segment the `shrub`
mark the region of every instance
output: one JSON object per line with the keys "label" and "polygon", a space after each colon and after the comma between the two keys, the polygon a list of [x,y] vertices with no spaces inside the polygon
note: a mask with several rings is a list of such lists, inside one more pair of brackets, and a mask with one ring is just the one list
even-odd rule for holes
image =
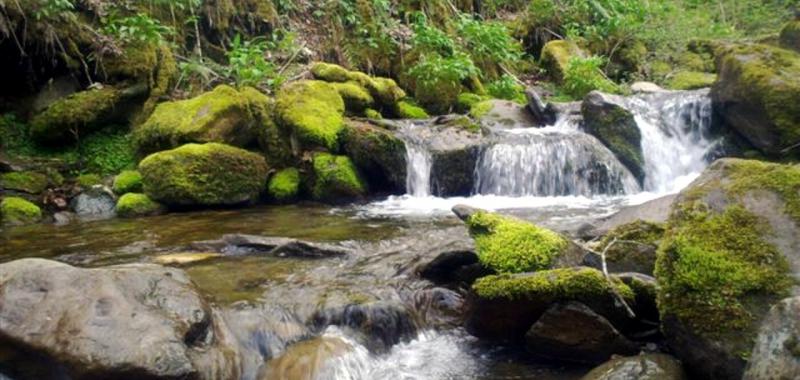
{"label": "shrub", "polygon": [[601,69],[604,62],[603,57],[593,56],[586,58],[574,57],[570,59],[564,77],[564,81],[562,89],[565,93],[575,99],[581,99],[590,92],[596,90],[605,92],[614,93],[619,91],[618,86],[605,77]]}

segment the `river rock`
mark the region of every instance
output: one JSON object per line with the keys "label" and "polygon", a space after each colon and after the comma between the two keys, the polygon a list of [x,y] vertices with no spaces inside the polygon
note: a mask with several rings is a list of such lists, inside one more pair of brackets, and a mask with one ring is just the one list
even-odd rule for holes
{"label": "river rock", "polygon": [[668,220],[672,204],[678,195],[668,195],[644,203],[640,205],[630,206],[624,208],[612,215],[600,221],[591,235],[598,236],[603,236],[613,229],[626,224],[635,222],[638,220],[645,222],[660,224],[664,223]]}
{"label": "river rock", "polygon": [[349,251],[336,245],[307,242],[289,238],[277,237],[271,237],[241,234],[226,234],[219,240],[196,242],[191,244],[191,248],[198,251],[217,252],[229,255],[258,254],[265,254],[280,257],[317,258],[336,257],[346,255]]}
{"label": "river rock", "polygon": [[468,118],[449,118],[443,119],[427,128],[417,130],[414,136],[408,137],[425,147],[423,148],[429,151],[431,158],[431,191],[433,195],[445,197],[452,196],[465,196],[470,195],[474,187],[474,172],[481,148],[484,142],[480,128],[475,126]]}
{"label": "river rock", "polygon": [[680,362],[669,355],[656,353],[646,353],[635,356],[615,358],[599,366],[583,377],[581,380],[685,380],[686,376]]}
{"label": "river rock", "polygon": [[593,364],[599,364],[609,359],[613,355],[630,355],[638,352],[639,347],[619,333],[609,321],[596,313],[584,304],[577,302],[558,303],[550,307],[527,332],[525,338],[528,351],[535,355],[557,360]]}
{"label": "river rock", "polygon": [[103,186],[95,186],[83,192],[71,200],[70,207],[79,218],[83,220],[100,220],[112,218],[116,215],[116,200],[111,190]]}
{"label": "river rock", "polygon": [[641,133],[632,113],[626,109],[624,97],[602,93],[598,91],[593,91],[587,95],[583,102],[582,111],[584,122],[583,126],[586,132],[596,137],[613,152],[616,157],[628,168],[641,185],[645,176],[644,167],[644,159],[641,144]]}
{"label": "river rock", "polygon": [[556,115],[543,99],[536,89],[532,88],[526,88],[525,94],[528,101],[527,108],[539,125],[553,125],[556,121]]}
{"label": "river rock", "polygon": [[421,277],[438,284],[451,284],[455,283],[466,284],[471,284],[478,278],[495,273],[481,264],[476,253],[472,251],[448,251],[440,254],[431,261],[425,264],[419,268],[419,273]]}
{"label": "river rock", "polygon": [[367,123],[349,120],[341,137],[343,149],[345,153],[365,176],[369,182],[370,188],[377,191],[381,190],[399,194],[405,192],[406,182],[406,150],[405,143],[391,132]]}
{"label": "river rock", "polygon": [[662,328],[668,344],[695,377],[712,379],[741,378],[761,320],[766,317],[770,306],[778,303],[788,294],[798,292],[796,281],[800,268],[800,166],[734,159],[723,159],[714,163],[677,198],[668,224],[669,228],[661,245],[655,273],[658,280],[658,303],[662,318]]}
{"label": "river rock", "polygon": [[663,88],[656,84],[651,82],[645,82],[639,81],[641,82],[636,82],[631,85],[631,90],[635,93],[657,93],[667,91],[663,89]]}
{"label": "river rock", "polygon": [[477,118],[477,122],[483,126],[492,129],[504,129],[527,128],[538,126],[540,123],[529,110],[527,107],[511,101],[497,99],[485,101],[480,104],[486,108]]}
{"label": "river rock", "polygon": [[200,296],[184,272],[155,265],[135,264],[96,269],[82,269],[44,259],[24,259],[0,265],[0,336],[5,349],[46,359],[49,365],[62,367],[64,375],[74,379],[151,378],[190,378],[195,379],[236,378],[240,375],[235,363],[236,347],[229,345],[225,324]]}
{"label": "river rock", "polygon": [[749,359],[749,363],[744,376],[744,380],[785,379],[796,379],[800,377],[800,297],[788,298],[773,306],[761,325],[760,331]]}
{"label": "river rock", "polygon": [[338,337],[326,336],[321,336],[302,341],[292,345],[280,356],[267,362],[265,368],[258,377],[259,380],[283,380],[287,379],[298,380],[333,379],[334,373],[330,373],[327,367],[331,361],[341,357],[353,351],[354,347],[349,343]]}
{"label": "river rock", "polygon": [[371,352],[385,352],[394,345],[415,336],[417,332],[417,327],[414,317],[408,309],[401,304],[390,301],[380,301],[364,304],[349,304],[344,306],[319,310],[312,315],[309,324],[319,332],[330,326],[335,326],[353,332]]}
{"label": "river rock", "polygon": [[635,272],[652,275],[655,266],[656,252],[664,233],[664,225],[641,221],[636,221],[618,227],[606,234],[600,242],[595,245],[593,251],[600,254],[591,254],[587,256],[584,262],[590,266],[599,268],[602,263],[601,254],[605,253],[607,269],[611,273],[626,272]]}
{"label": "river rock", "polygon": [[798,153],[797,146],[800,141],[800,106],[796,100],[800,97],[800,56],[796,52],[765,45],[739,45],[728,48],[717,58],[719,79],[713,87],[711,93],[715,109],[729,125],[763,153],[773,156],[785,156],[791,152]]}

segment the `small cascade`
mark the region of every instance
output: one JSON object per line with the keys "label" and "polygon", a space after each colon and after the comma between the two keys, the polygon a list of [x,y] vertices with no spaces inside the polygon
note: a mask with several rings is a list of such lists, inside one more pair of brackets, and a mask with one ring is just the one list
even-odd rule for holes
{"label": "small cascade", "polygon": [[432,160],[430,152],[425,148],[421,142],[413,138],[406,139],[406,149],[407,173],[406,185],[407,193],[413,196],[420,197],[429,196],[431,193],[431,172]]}
{"label": "small cascade", "polygon": [[712,105],[708,89],[699,91],[673,92],[639,95],[627,99],[627,107],[634,115],[642,136],[642,149],[644,157],[646,174],[644,186],[645,191],[657,193],[665,193],[678,191],[684,187],[701,173],[707,165],[708,157],[719,145],[720,140],[709,138],[712,125]]}

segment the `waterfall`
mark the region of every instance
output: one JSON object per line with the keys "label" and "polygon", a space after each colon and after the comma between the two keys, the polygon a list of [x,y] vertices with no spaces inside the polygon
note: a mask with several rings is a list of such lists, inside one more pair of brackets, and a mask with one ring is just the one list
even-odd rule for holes
{"label": "waterfall", "polygon": [[406,163],[407,167],[406,188],[408,194],[417,197],[422,197],[431,195],[431,173],[432,159],[430,151],[427,148],[419,135],[413,133],[413,129],[419,127],[412,123],[409,123],[403,127],[401,131],[405,138],[404,139],[406,146]]}

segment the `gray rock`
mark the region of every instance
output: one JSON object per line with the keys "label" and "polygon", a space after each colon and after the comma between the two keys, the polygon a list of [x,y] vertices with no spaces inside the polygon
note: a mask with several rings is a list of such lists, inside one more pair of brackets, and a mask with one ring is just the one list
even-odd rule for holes
{"label": "gray rock", "polygon": [[685,380],[686,376],[680,362],[671,356],[663,354],[651,353],[653,354],[643,354],[636,356],[615,358],[599,366],[583,377],[581,380]]}
{"label": "gray rock", "polygon": [[80,219],[85,220],[100,220],[112,218],[116,215],[115,209],[116,207],[116,201],[111,190],[102,186],[96,186],[74,197],[70,203],[71,208]]}
{"label": "gray rock", "polygon": [[535,127],[541,124],[534,114],[529,111],[528,107],[519,104],[511,101],[503,100],[490,100],[492,106],[491,110],[477,119],[478,124],[491,129],[503,129],[526,128]]}
{"label": "gray rock", "polygon": [[654,83],[650,82],[636,82],[631,85],[631,90],[635,93],[654,93],[665,92],[666,90]]}
{"label": "gray rock", "polygon": [[387,191],[400,194],[405,193],[406,181],[406,150],[405,143],[392,132],[363,122],[348,120],[347,125],[341,136],[342,147],[344,152],[353,162],[367,179],[372,191]]}
{"label": "gray rock", "polygon": [[265,254],[280,257],[321,258],[343,256],[349,252],[345,249],[334,245],[308,242],[282,237],[270,237],[241,234],[228,234],[217,240],[198,242],[191,244],[191,248],[198,251],[212,251],[230,255],[253,254]]}
{"label": "gray rock", "polygon": [[638,352],[639,346],[626,338],[605,318],[599,315],[582,303],[573,302],[552,305],[528,331],[525,337],[528,351],[538,356],[564,361],[594,364],[599,364],[609,359],[613,355],[630,355]]}
{"label": "gray rock", "polygon": [[552,112],[537,91],[532,88],[527,88],[525,91],[526,97],[528,101],[528,109],[531,113],[539,125],[550,125],[555,123],[556,119],[556,114]]}
{"label": "gray rock", "polygon": [[626,207],[599,222],[597,226],[591,234],[595,236],[602,236],[617,227],[634,222],[638,220],[654,223],[665,223],[669,216],[672,204],[678,195],[669,195],[643,203],[640,205]]}
{"label": "gray rock", "polygon": [[421,277],[438,284],[445,284],[458,283],[471,284],[476,279],[493,273],[493,271],[480,264],[478,257],[473,251],[448,251],[440,254],[431,261],[423,265],[419,269],[419,273]]}
{"label": "gray rock", "polygon": [[773,306],[761,325],[759,334],[757,338],[743,380],[792,379],[800,379],[800,297],[788,298]]}

